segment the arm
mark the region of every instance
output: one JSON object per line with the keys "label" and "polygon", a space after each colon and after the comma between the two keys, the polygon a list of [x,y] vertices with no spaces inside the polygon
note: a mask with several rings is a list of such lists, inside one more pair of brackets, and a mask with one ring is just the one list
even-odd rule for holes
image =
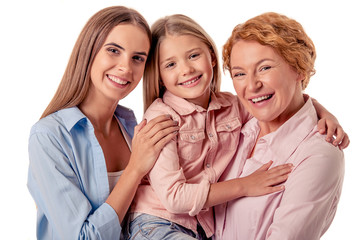
{"label": "arm", "polygon": [[[333,115],[326,109],[316,100],[312,98],[311,98],[314,106],[317,112],[319,120],[318,123],[318,129],[321,134],[325,134],[327,131],[327,136],[326,140],[329,142],[332,142],[333,145],[338,146],[342,149],[346,148],[349,145],[350,141],[348,136],[340,125],[338,121],[334,115]],[[304,94],[306,100],[309,96]],[[333,141],[333,136],[335,136],[335,138]]]}
{"label": "arm", "polygon": [[[28,179],[28,188],[35,201],[38,208],[38,223],[38,239],[44,239],[49,238],[48,234],[52,234],[51,237],[55,236],[60,239],[77,239],[81,236],[96,239],[98,235],[102,239],[119,238],[121,229],[120,223],[116,214],[108,204],[101,204],[94,212],[91,204],[83,192],[79,177],[72,165],[68,157],[72,152],[68,151],[58,140],[56,137],[48,133],[39,132],[30,136],[29,144],[29,157],[30,161]],[[107,226],[107,232],[103,229]]]}
{"label": "arm", "polygon": [[178,130],[178,126],[171,120],[169,115],[163,115],[151,120],[146,126],[146,120],[142,121],[135,129],[134,137],[132,140],[132,151],[130,160],[118,182],[106,201],[116,212],[119,218],[119,221],[122,221],[133,199],[141,180],[153,166],[158,157],[159,154],[162,149],[171,139],[175,137],[176,131]]}
{"label": "arm", "polygon": [[227,202],[240,197],[249,196],[258,196],[268,194],[275,192],[284,190],[284,185],[275,186],[287,180],[288,176],[292,169],[293,165],[291,164],[286,164],[278,166],[268,170],[273,162],[271,160],[269,163],[265,164],[249,176],[241,178],[237,178],[230,180],[225,181],[212,184],[211,185],[205,207],[210,207]]}
{"label": "arm", "polygon": [[[326,151],[322,151],[307,158],[295,168],[286,183],[286,188],[279,206],[274,213],[273,221],[267,232],[267,239],[288,239],[292,240],[301,239],[319,239],[329,227],[334,217],[339,199],[341,190],[344,173],[344,160],[342,152],[333,147]],[[307,147],[313,148],[312,145]]]}
{"label": "arm", "polygon": [[[91,239],[119,239],[121,230],[121,222],[133,197],[141,177],[148,171],[155,161],[160,150],[166,142],[175,135],[173,131],[179,127],[173,127],[173,121],[166,117],[167,121],[160,117],[159,124],[151,122],[143,128],[144,122],[136,130],[134,142],[142,142],[138,139],[147,139],[146,143],[141,145],[134,143],[131,158],[127,167],[115,189],[104,204],[102,199],[103,193],[97,196],[99,190],[95,182],[89,185],[83,185],[79,178],[94,182],[95,174],[90,167],[81,174],[78,173],[77,160],[71,160],[77,153],[64,141],[50,132],[41,131],[32,134],[29,141],[29,153],[30,161],[28,187],[38,207],[39,215],[43,217],[43,224],[38,227],[41,236],[49,232],[62,239],[77,239],[81,237]],[[88,198],[92,198],[99,206],[94,207]],[[83,149],[85,153],[90,150]],[[80,161],[88,159],[77,159]],[[80,168],[85,166],[80,164]],[[84,174],[94,174],[89,176]]]}

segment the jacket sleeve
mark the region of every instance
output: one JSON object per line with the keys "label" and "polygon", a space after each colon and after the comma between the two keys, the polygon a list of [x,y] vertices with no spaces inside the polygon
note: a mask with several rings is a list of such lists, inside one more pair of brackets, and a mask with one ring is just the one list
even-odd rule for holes
{"label": "jacket sleeve", "polygon": [[[180,214],[188,214],[191,216],[195,216],[202,210],[207,198],[210,186],[209,180],[204,178],[198,183],[188,183],[183,171],[182,167],[179,162],[178,152],[177,147],[178,147],[176,139],[172,139],[162,150],[154,166],[147,176],[153,189],[163,205],[169,213]],[[147,111],[145,115],[148,120],[162,114],[171,114],[174,120],[180,120],[176,113],[164,105],[159,103],[157,106],[153,104]]]}

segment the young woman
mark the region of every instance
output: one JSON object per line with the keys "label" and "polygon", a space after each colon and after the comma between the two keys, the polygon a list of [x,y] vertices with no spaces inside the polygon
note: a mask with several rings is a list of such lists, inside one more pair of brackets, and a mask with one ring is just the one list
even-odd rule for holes
{"label": "young woman", "polygon": [[176,135],[177,125],[168,115],[160,116],[149,122],[143,121],[136,127],[136,118],[130,109],[118,105],[119,101],[127,96],[137,85],[142,77],[151,42],[151,33],[145,20],[137,11],[119,6],[103,9],[91,17],[83,29],[75,45],[70,59],[61,82],[55,95],[40,119],[31,130],[29,141],[29,156],[30,160],[28,180],[28,187],[37,205],[37,239],[119,239],[121,234],[121,223],[143,176],[151,169],[160,151],[167,142]]}

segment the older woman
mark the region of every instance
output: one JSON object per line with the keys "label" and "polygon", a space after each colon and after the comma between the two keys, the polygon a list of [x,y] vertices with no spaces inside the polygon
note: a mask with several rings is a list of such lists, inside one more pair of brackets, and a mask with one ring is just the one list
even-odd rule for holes
{"label": "older woman", "polygon": [[[319,133],[317,127],[317,115],[311,99],[305,100],[302,93],[314,72],[314,63],[316,56],[314,44],[304,31],[302,26],[294,20],[276,13],[265,13],[235,27],[223,50],[224,67],[230,71],[234,87],[241,102],[254,117],[242,128],[239,149],[236,157],[222,177],[223,180],[247,176],[264,163],[273,160],[274,166],[291,162],[295,167],[284,185],[286,190],[268,195],[257,197],[244,197],[216,207],[216,239],[307,239],[319,239],[329,227],[334,217],[341,192],[344,174],[344,155],[340,148],[334,146],[326,141],[324,136]],[[346,137],[341,146],[347,146],[349,141]]]}

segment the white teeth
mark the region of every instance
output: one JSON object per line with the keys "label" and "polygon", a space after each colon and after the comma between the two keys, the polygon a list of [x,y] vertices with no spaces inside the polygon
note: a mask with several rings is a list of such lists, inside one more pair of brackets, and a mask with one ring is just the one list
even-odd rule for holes
{"label": "white teeth", "polygon": [[190,81],[183,83],[180,84],[182,85],[189,85],[193,83],[199,79],[199,77],[196,78]]}
{"label": "white teeth", "polygon": [[264,96],[263,96],[256,98],[251,99],[252,102],[255,103],[268,99],[272,96],[270,95],[266,95]]}
{"label": "white teeth", "polygon": [[128,83],[129,82],[120,79],[114,76],[110,75],[108,75],[108,78],[113,81],[119,84],[120,84],[124,85]]}

